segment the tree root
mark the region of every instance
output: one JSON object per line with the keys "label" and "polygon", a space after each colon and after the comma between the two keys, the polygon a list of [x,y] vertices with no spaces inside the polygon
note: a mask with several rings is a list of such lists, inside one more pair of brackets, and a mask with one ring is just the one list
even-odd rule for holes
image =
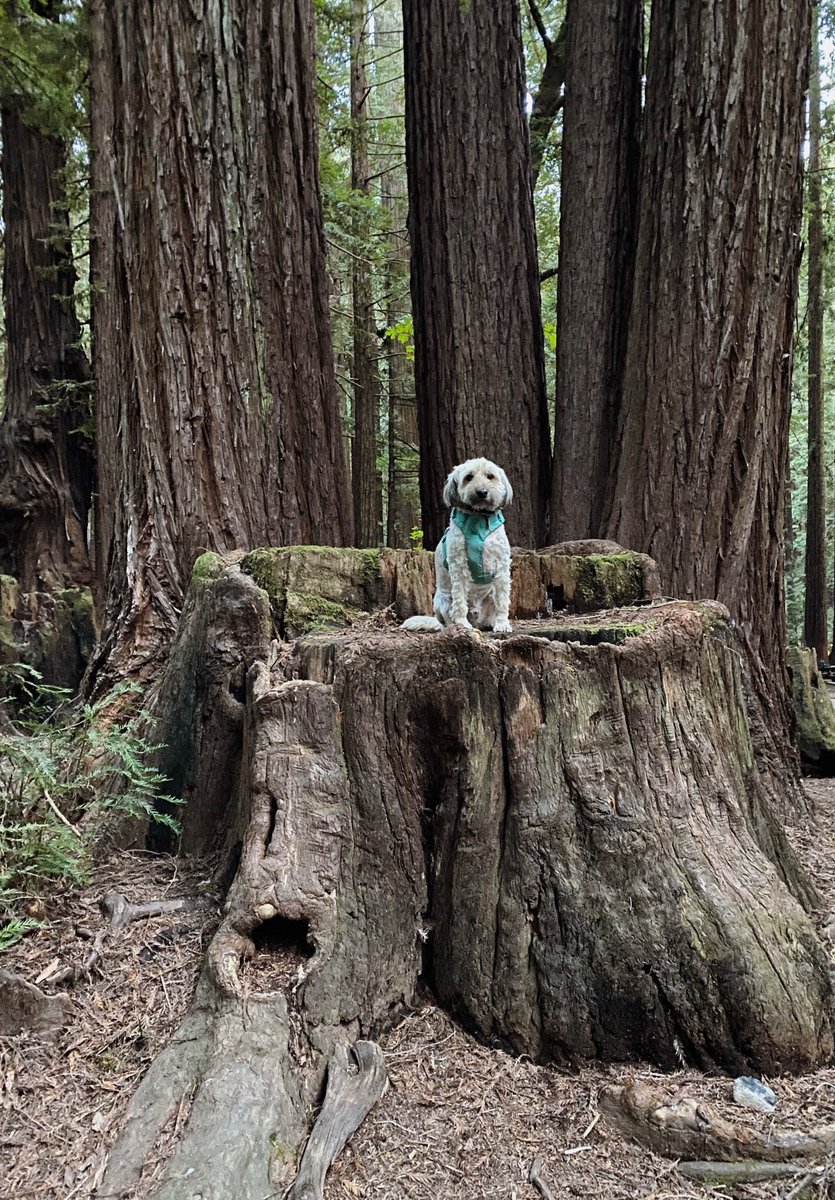
{"label": "tree root", "polygon": [[636,1081],[624,1086],[610,1086],[601,1091],[599,1106],[608,1120],[624,1134],[662,1156],[687,1160],[711,1160],[722,1163],[758,1160],[767,1163],[784,1163],[797,1158],[819,1158],[835,1150],[835,1125],[822,1126],[810,1133],[773,1131],[767,1134],[725,1120],[691,1096],[671,1101],[649,1085]]}
{"label": "tree root", "polygon": [[99,907],[103,915],[109,919],[109,927],[101,930],[94,935],[92,946],[82,962],[74,966],[69,966],[41,978],[38,982],[46,982],[53,987],[66,983],[72,985],[89,976],[100,960],[105,943],[114,930],[141,918],[162,915],[178,911],[185,906],[186,901],[182,899],[150,902],[138,905],[132,905],[122,893],[111,892],[104,895],[99,902]]}
{"label": "tree root", "polygon": [[286,1200],[322,1200],[325,1176],[339,1152],[383,1093],[388,1078],[383,1054],[376,1042],[358,1041],[352,1049],[359,1069],[356,1074],[349,1073],[348,1050],[343,1046],[338,1047],[329,1063],[327,1089],[324,1102],[304,1151],[297,1177]]}
{"label": "tree root", "polygon": [[824,1172],[824,1167],[813,1168],[789,1163],[776,1163],[759,1160],[749,1160],[740,1162],[685,1161],[677,1164],[676,1171],[687,1178],[711,1185],[766,1182],[771,1180],[796,1178],[803,1186]]}
{"label": "tree root", "polygon": [[111,892],[104,895],[99,902],[99,907],[103,914],[109,918],[111,927],[116,928],[142,918],[168,914],[181,910],[186,904],[185,899],[179,899],[154,901],[138,905],[132,905],[122,893]]}
{"label": "tree root", "polygon": [[555,1200],[554,1195],[545,1181],[542,1175],[542,1163],[541,1159],[538,1155],[532,1162],[529,1171],[528,1179],[540,1194],[543,1200]]}

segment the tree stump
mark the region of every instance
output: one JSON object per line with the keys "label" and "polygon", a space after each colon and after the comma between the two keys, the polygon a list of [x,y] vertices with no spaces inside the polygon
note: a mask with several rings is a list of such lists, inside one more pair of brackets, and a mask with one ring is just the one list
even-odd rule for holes
{"label": "tree stump", "polygon": [[802,764],[810,774],[829,776],[835,774],[835,710],[824,679],[818,668],[815,651],[809,648],[789,647],[787,659],[792,685],[792,698],[797,727],[797,742]]}
{"label": "tree stump", "polygon": [[[225,844],[239,861],[221,926],[209,949],[193,1013],[141,1084],[103,1183],[103,1197],[132,1186],[160,1131],[190,1097],[189,1115],[155,1196],[160,1200],[235,1195],[248,1200],[288,1184],[330,1057],[358,1038],[374,1038],[413,1002],[420,980],[473,1031],[539,1060],[628,1059],[767,1073],[805,1069],[829,1059],[833,1046],[828,958],[803,907],[815,899],[774,818],[749,729],[737,645],[721,605],[676,602],[518,622],[512,635],[408,634],[368,615],[349,627],[272,643],[268,598],[238,566],[217,564],[195,584],[171,661],[181,690],[164,681],[160,720],[180,722],[179,756],[192,764],[209,754],[213,768],[192,775],[185,836],[196,851]],[[251,982],[246,961],[267,947],[276,970]]]}

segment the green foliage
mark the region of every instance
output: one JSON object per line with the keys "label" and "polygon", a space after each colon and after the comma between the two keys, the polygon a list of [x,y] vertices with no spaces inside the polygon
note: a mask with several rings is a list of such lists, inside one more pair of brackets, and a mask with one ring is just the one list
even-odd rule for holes
{"label": "green foliage", "polygon": [[141,691],[134,684],[121,684],[103,700],[93,705],[71,705],[68,691],[44,684],[37,671],[20,663],[3,669],[4,698],[0,700],[0,881],[0,950],[30,930],[33,924],[12,914],[11,906],[41,894],[48,886],[83,883],[87,874],[92,833],[108,813],[117,812],[126,816],[161,823],[177,831],[178,826],[168,812],[159,810],[180,802],[164,792],[165,778],[148,762],[157,748],[146,741],[143,734],[148,715],[138,708],[114,721],[108,715],[115,699]]}
{"label": "green foliage", "polygon": [[[553,271],[559,263],[559,221],[561,186],[560,174],[563,115],[560,110],[546,145],[534,195],[534,200],[540,272]],[[541,307],[545,344],[546,379],[552,423],[556,380],[557,276],[553,273],[541,283]],[[545,50],[527,4],[522,4],[523,41],[528,93],[528,112],[538,90],[546,59]],[[565,0],[539,0],[538,7],[550,39],[556,40],[565,18]]]}
{"label": "green foliage", "polygon": [[414,362],[414,329],[412,316],[409,315],[402,320],[386,329],[386,336],[396,341],[404,347],[407,361]]}
{"label": "green foliage", "polygon": [[424,547],[424,531],[416,526],[410,530],[409,536],[411,549],[415,551],[421,551]]}
{"label": "green foliage", "polygon": [[86,85],[88,50],[87,9],[75,0],[57,0],[39,3],[34,0],[0,0],[0,106],[16,111],[25,123],[68,142],[86,123]]}

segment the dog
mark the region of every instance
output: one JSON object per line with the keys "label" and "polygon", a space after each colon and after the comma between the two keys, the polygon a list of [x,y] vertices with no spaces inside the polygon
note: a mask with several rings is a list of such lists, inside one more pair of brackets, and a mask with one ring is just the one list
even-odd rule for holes
{"label": "dog", "polygon": [[450,523],[435,553],[436,589],[433,604],[435,617],[418,616],[407,619],[401,627],[413,631],[438,631],[450,625],[506,633],[512,631],[509,616],[511,573],[510,547],[504,527],[503,509],[512,503],[513,491],[504,470],[488,459],[475,457],[455,467],[449,475],[443,490],[443,500],[451,510]]}

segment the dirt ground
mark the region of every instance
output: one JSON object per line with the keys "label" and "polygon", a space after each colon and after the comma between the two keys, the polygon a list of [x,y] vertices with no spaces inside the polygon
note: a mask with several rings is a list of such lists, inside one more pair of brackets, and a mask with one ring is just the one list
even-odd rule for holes
{"label": "dirt ground", "polygon": [[[484,1198],[534,1200],[539,1193],[527,1179],[532,1159],[541,1158],[543,1176],[554,1197],[649,1198],[656,1200],[717,1195],[679,1176],[674,1163],[654,1156],[625,1141],[598,1113],[597,1096],[603,1084],[637,1075],[714,1105],[721,1113],[765,1131],[774,1122],[784,1129],[807,1129],[835,1121],[835,1067],[801,1077],[769,1080],[780,1101],[775,1119],[750,1113],[729,1103],[730,1081],[687,1069],[666,1078],[643,1066],[583,1069],[573,1075],[480,1045],[428,1001],[383,1038],[390,1079],[389,1089],[336,1162],[326,1185],[325,1200],[452,1200]],[[68,988],[69,1024],[51,1040],[25,1036],[0,1040],[0,1198],[78,1200],[93,1196],[134,1086],[188,1007],[204,949],[219,918],[219,897],[211,890],[211,864],[125,854],[99,870],[85,890],[53,898],[47,913],[51,923],[0,957],[0,965],[50,989],[49,980],[61,967],[84,961],[95,933],[104,927],[96,902],[105,891],[122,891],[133,903],[183,896],[189,901],[181,912],[133,923],[109,935],[92,976]],[[790,832],[824,897],[821,924],[835,911],[835,779],[806,783],[816,809],[815,821]],[[804,1180],[728,1186],[721,1195],[789,1200],[835,1194],[835,1156]]]}

